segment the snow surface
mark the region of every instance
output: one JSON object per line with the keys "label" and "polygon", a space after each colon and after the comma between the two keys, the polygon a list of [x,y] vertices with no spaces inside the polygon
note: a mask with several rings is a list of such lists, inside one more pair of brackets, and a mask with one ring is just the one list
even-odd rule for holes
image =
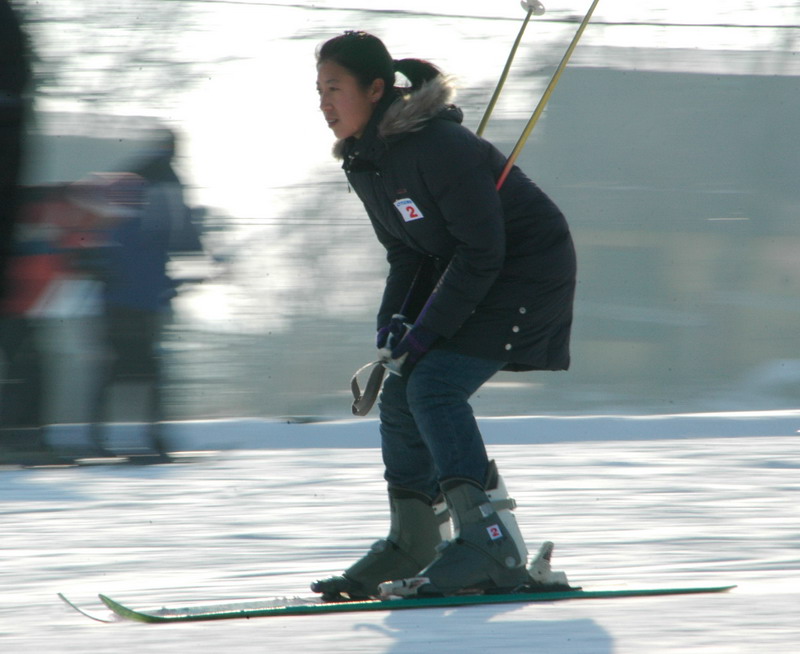
{"label": "snow surface", "polygon": [[739,584],[729,594],[437,609],[404,612],[273,618],[176,625],[102,624],[85,619],[57,599],[59,590],[88,610],[102,611],[98,591],[137,607],[306,595],[309,581],[341,571],[387,530],[386,506],[374,420],[302,425],[263,421],[170,424],[174,441],[184,449],[218,449],[189,463],[148,467],[118,466],[0,470],[0,521],[3,567],[0,600],[0,646],[4,653],[254,652],[341,651],[356,652],[535,652],[588,654],[670,652],[716,654],[797,652],[800,641],[800,568],[798,412],[688,416],[487,419],[481,422],[490,449],[520,507],[516,516],[533,550],[543,538],[555,541],[554,566],[584,588]]}

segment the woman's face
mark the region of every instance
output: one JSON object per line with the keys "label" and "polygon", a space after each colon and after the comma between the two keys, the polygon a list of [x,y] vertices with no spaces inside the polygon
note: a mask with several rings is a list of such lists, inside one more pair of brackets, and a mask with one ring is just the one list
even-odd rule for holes
{"label": "woman's face", "polygon": [[330,61],[323,61],[318,65],[317,88],[320,98],[320,108],[328,125],[339,140],[351,137],[360,138],[373,113],[375,106],[383,94],[384,84],[383,79],[375,79],[368,88],[364,89],[353,75],[345,68]]}

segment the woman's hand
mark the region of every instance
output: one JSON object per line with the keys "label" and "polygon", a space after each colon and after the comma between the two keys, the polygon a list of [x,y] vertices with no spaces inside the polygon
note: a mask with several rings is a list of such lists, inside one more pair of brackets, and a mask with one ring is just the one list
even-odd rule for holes
{"label": "woman's hand", "polygon": [[391,351],[390,358],[384,362],[384,366],[392,373],[402,376],[408,375],[421,358],[425,355],[441,336],[420,324],[416,324],[409,329],[398,343]]}
{"label": "woman's hand", "polygon": [[380,328],[377,333],[376,344],[382,359],[387,359],[391,358],[391,352],[398,344],[411,326],[406,321],[406,317],[400,314],[394,314],[388,324]]}

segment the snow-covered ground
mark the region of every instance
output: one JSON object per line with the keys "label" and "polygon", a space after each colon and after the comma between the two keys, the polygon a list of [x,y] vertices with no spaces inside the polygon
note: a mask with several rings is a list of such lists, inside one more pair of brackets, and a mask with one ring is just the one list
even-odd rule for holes
{"label": "snow-covered ground", "polygon": [[332,651],[367,652],[536,652],[584,654],[662,652],[717,654],[796,652],[800,639],[800,569],[798,412],[667,417],[609,417],[488,419],[481,421],[489,447],[519,505],[517,517],[532,549],[544,538],[556,542],[555,566],[584,588],[739,584],[729,594],[425,610],[409,612],[274,618],[176,625],[100,624],[80,616],[57,600],[59,590],[90,610],[101,610],[95,594],[102,592],[140,608],[208,601],[306,595],[309,581],[341,570],[386,531],[386,509],[374,420],[300,425],[263,421],[172,424],[173,440],[183,449],[219,448],[218,452],[190,463],[148,467],[114,466],[0,471],[2,573],[0,599],[0,647],[7,653],[260,652]]}

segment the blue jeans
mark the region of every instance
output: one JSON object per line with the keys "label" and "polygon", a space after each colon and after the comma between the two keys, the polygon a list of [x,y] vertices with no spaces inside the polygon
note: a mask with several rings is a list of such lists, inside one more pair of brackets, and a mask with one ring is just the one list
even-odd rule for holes
{"label": "blue jeans", "polygon": [[456,477],[470,479],[484,485],[488,460],[483,440],[468,400],[482,385],[504,366],[504,362],[473,357],[435,348],[422,358],[407,378],[388,374],[380,398],[380,428],[385,477],[390,486],[413,490],[434,498],[439,494],[439,481]]}

